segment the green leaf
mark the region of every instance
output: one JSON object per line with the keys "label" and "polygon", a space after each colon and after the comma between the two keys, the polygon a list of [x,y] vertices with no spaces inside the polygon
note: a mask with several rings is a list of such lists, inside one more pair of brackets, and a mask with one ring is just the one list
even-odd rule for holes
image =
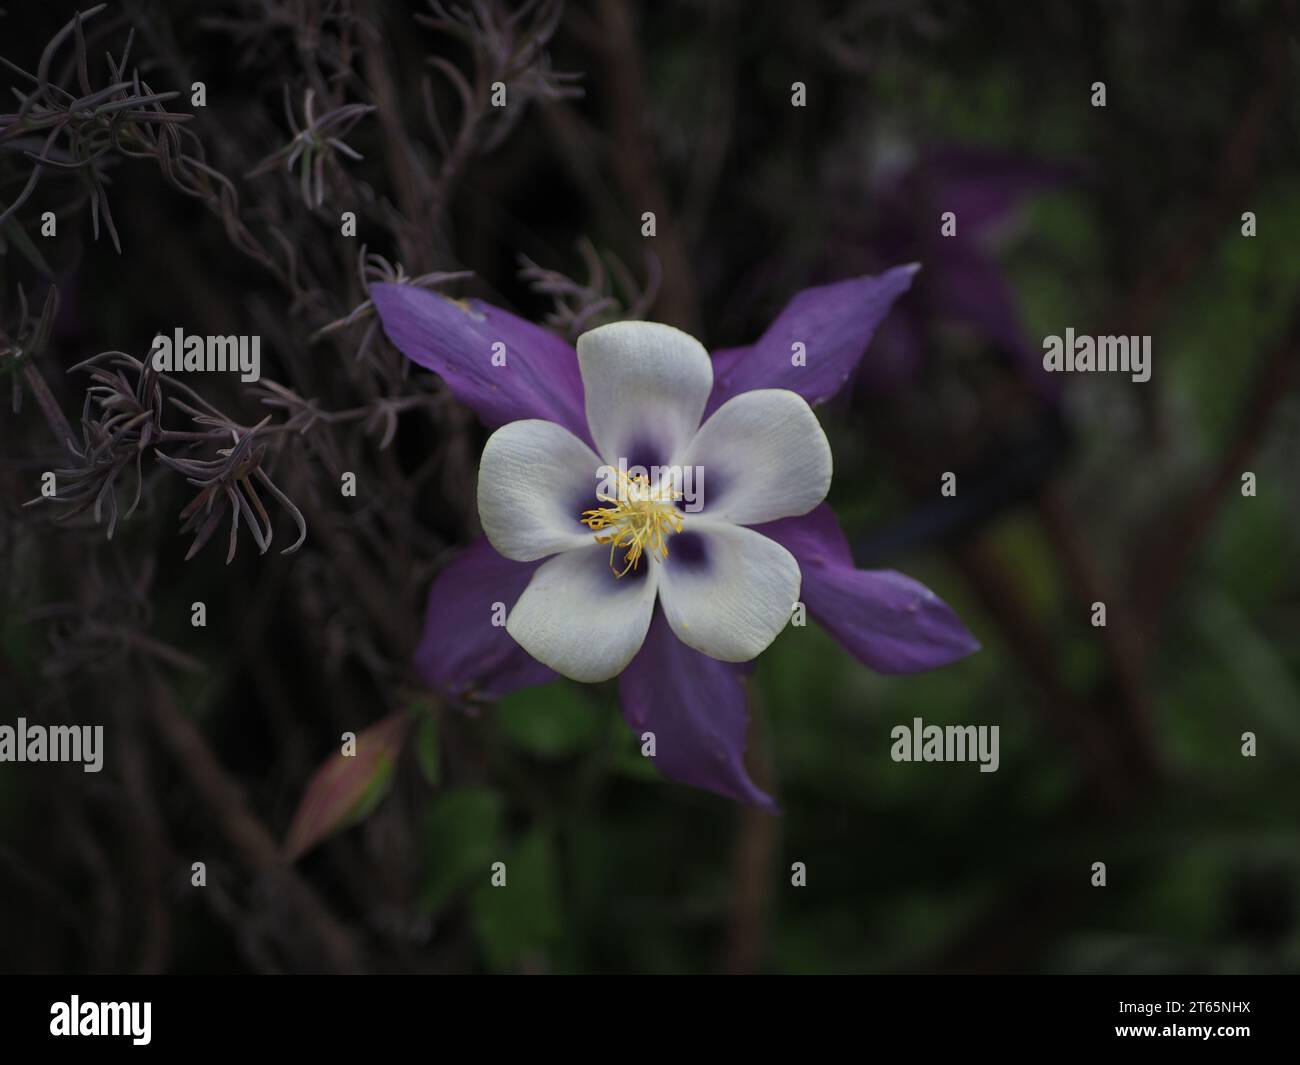
{"label": "green leaf", "polygon": [[634,733],[621,720],[613,726],[609,763],[610,771],[624,777],[648,781],[661,779],[661,775],[656,768],[652,759],[641,754],[642,742],[639,732]]}
{"label": "green leaf", "polygon": [[492,861],[500,860],[502,849],[499,843],[504,817],[504,801],[498,794],[488,789],[460,788],[445,791],[436,800],[426,816],[424,834],[427,869],[420,903],[426,911],[438,911],[459,891],[480,876],[486,881]]}
{"label": "green leaf", "polygon": [[471,901],[475,930],[489,966],[497,971],[513,969],[537,956],[560,937],[563,929],[558,865],[551,840],[544,832],[534,831],[504,859],[506,867],[506,884],[493,887],[484,870],[484,881],[474,893]]}
{"label": "green leaf", "polygon": [[422,716],[417,737],[416,746],[417,760],[422,774],[431,787],[437,787],[441,780],[440,744],[437,718],[431,713],[427,712]]}
{"label": "green leaf", "polygon": [[1204,638],[1206,655],[1219,657],[1222,671],[1235,680],[1237,694],[1236,721],[1241,725],[1265,726],[1294,752],[1300,752],[1300,691],[1279,649],[1258,631],[1244,611],[1227,595],[1207,589],[1197,598],[1197,609],[1190,615]]}
{"label": "green leaf", "polygon": [[563,758],[591,749],[599,743],[602,735],[602,712],[578,689],[568,682],[560,681],[542,687],[530,689],[509,695],[497,703],[494,711],[497,726],[504,738],[514,747],[543,758]]}

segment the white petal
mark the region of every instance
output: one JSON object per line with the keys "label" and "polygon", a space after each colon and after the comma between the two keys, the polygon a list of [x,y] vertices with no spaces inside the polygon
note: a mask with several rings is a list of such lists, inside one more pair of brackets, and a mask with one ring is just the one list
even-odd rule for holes
{"label": "white petal", "polygon": [[668,559],[660,566],[659,595],[667,621],[681,641],[711,657],[732,662],[747,661],[761,653],[789,621],[800,590],[801,574],[793,554],[774,541],[750,529],[705,519],[688,520],[683,532],[670,538]]}
{"label": "white petal", "polygon": [[478,505],[480,520],[487,538],[501,555],[517,561],[528,561],[591,544],[593,535],[580,521],[582,511],[593,506],[600,479],[601,462],[588,446],[563,427],[547,421],[534,419],[511,422],[492,434],[484,449],[479,468]]}
{"label": "white petal", "polygon": [[803,398],[789,390],[765,389],[743,393],[722,405],[706,422],[675,462],[684,468],[696,467],[696,493],[702,496],[702,513],[715,520],[750,525],[807,513],[824,500],[832,480],[831,448],[814,413]]}
{"label": "white petal", "polygon": [[600,545],[567,552],[542,564],[508,616],[506,630],[530,655],[559,673],[574,680],[592,683],[607,680],[621,672],[636,654],[645,639],[653,612],[660,566],[644,563],[621,579],[611,571],[609,546]]}
{"label": "white petal", "polygon": [[661,323],[617,322],[589,331],[578,338],[576,346],[585,392],[586,416],[598,452],[613,466],[624,458],[630,466],[668,465],[673,453],[688,442],[698,427],[713,381],[711,361],[704,347],[686,333]]}

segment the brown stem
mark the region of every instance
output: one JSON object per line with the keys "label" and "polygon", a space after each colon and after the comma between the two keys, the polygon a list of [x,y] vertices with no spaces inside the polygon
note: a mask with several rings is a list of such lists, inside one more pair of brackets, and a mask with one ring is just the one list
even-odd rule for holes
{"label": "brown stem", "polygon": [[385,52],[377,35],[361,34],[367,78],[384,138],[384,151],[395,186],[396,197],[407,224],[399,227],[397,235],[403,264],[413,275],[420,273],[429,248],[435,246],[430,222],[434,219],[427,209],[433,198],[432,183],[414,155],[410,139],[403,128],[398,93],[392,75],[392,57]]}
{"label": "brown stem", "polygon": [[190,783],[243,865],[251,872],[266,878],[273,890],[279,891],[315,938],[323,963],[335,972],[360,972],[364,967],[361,950],[348,929],[338,920],[309,884],[286,864],[277,840],[250,809],[238,784],[227,774],[195,725],[190,721],[177,704],[169,685],[148,665],[143,674],[148,694],[144,705],[167,748],[183,768]]}
{"label": "brown stem", "polygon": [[[1280,100],[1287,66],[1286,57],[1291,35],[1275,25],[1259,44],[1261,81],[1223,145],[1218,164],[1216,181],[1192,222],[1181,229],[1179,238],[1129,287],[1130,294],[1119,313],[1112,332],[1118,335],[1146,335],[1170,294],[1188,278],[1217,245],[1226,219],[1236,220],[1243,201],[1252,184],[1261,145]],[[1146,388],[1138,393],[1144,416],[1159,441],[1163,436],[1157,405],[1158,391]]]}
{"label": "brown stem", "polygon": [[133,713],[119,713],[117,755],[121,765],[130,839],[133,855],[131,866],[143,915],[134,971],[147,974],[165,971],[171,941],[171,916],[164,893],[168,868],[173,857],[157,796],[152,786],[150,766],[138,730],[138,721]]}
{"label": "brown stem", "polygon": [[[761,962],[771,898],[772,870],[777,841],[778,818],[761,808],[746,804],[738,809],[738,826],[732,865],[732,907],[725,954],[725,970],[732,974],[747,974],[756,972]],[[770,792],[772,785],[771,767],[762,744],[762,724],[753,685],[746,683],[746,693],[750,713],[748,744],[750,773],[757,787]]]}
{"label": "brown stem", "polygon": [[72,453],[76,453],[76,438],[71,427],[39,369],[28,359],[23,365],[23,375],[25,383],[34,396],[50,428],[60,445]]}
{"label": "brown stem", "polygon": [[1219,160],[1215,187],[1205,201],[1195,222],[1183,230],[1180,237],[1132,287],[1132,293],[1118,317],[1116,332],[1124,335],[1145,333],[1167,294],[1192,272],[1212,247],[1226,217],[1234,217],[1243,194],[1249,187],[1268,122],[1279,103],[1284,78],[1289,35],[1277,27],[1263,44],[1260,61],[1263,78],[1224,144]]}
{"label": "brown stem", "polygon": [[417,637],[417,622],[400,596],[394,596],[391,589],[350,538],[342,533],[334,523],[335,515],[329,513],[308,494],[302,508],[316,536],[330,557],[333,566],[345,579],[360,605],[388,641],[396,660],[407,661],[414,650]]}
{"label": "brown stem", "polygon": [[1134,600],[1140,625],[1149,640],[1190,563],[1197,546],[1208,531],[1230,485],[1239,481],[1248,459],[1262,441],[1277,403],[1287,394],[1300,366],[1300,301],[1297,302],[1285,334],[1262,361],[1238,418],[1232,441],[1214,472],[1200,480],[1201,488],[1170,515],[1166,515],[1148,532],[1133,579],[1136,589]]}
{"label": "brown stem", "polygon": [[685,247],[680,224],[670,211],[668,199],[660,180],[654,148],[646,121],[647,112],[642,58],[631,21],[629,6],[620,0],[603,0],[599,11],[602,28],[599,55],[604,64],[612,144],[610,150],[614,172],[627,206],[635,212],[634,222],[639,226],[642,212],[653,211],[656,222],[654,246],[663,265],[663,279],[656,306],[662,321],[690,332],[697,332],[698,309],[693,279],[694,275]]}
{"label": "brown stem", "polygon": [[1041,624],[1025,600],[1013,575],[985,541],[979,539],[952,549],[959,568],[985,604],[992,619],[1000,626],[1007,644],[1042,691],[1038,708],[1052,729],[1075,752],[1082,765],[1087,786],[1097,800],[1110,811],[1120,810],[1133,799],[1139,783],[1097,717],[1073,695],[1060,673],[1057,657]]}
{"label": "brown stem", "polygon": [[[1144,775],[1154,777],[1159,773],[1159,755],[1152,722],[1152,709],[1143,680],[1139,629],[1130,613],[1129,604],[1110,583],[1080,542],[1076,531],[1077,525],[1057,490],[1049,484],[1038,498],[1038,510],[1048,534],[1056,547],[1069,580],[1082,604],[1105,603],[1108,623],[1097,630],[1115,686],[1120,713],[1116,722],[1126,733],[1139,770]],[[1104,711],[1108,704],[1105,698],[1098,700],[1098,708]]]}

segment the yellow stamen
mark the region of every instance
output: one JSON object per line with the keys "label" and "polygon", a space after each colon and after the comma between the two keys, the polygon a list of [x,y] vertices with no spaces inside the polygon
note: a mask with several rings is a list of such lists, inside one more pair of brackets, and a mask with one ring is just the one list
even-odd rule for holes
{"label": "yellow stamen", "polygon": [[[637,567],[642,554],[647,550],[662,560],[668,556],[667,535],[680,532],[683,524],[682,514],[673,503],[683,495],[668,482],[653,487],[644,475],[629,475],[620,470],[618,492],[613,496],[598,493],[597,498],[615,505],[585,511],[580,520],[595,532],[611,530],[595,537],[597,543],[610,545],[610,567],[619,579]],[[619,570],[614,558],[616,550],[626,548],[623,570]]]}

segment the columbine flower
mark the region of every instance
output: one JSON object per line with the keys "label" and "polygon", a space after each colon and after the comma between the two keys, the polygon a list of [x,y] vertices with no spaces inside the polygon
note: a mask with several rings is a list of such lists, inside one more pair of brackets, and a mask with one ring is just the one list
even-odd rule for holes
{"label": "columbine flower", "polygon": [[[841,233],[867,238],[874,257],[886,262],[910,255],[926,261],[925,285],[883,327],[876,359],[862,382],[873,391],[885,392],[920,373],[928,353],[927,337],[937,325],[964,329],[997,349],[1043,399],[1055,403],[1059,382],[1043,371],[1039,344],[1027,338],[1008,277],[990,247],[991,240],[1028,198],[1064,185],[1075,176],[1075,168],[988,149],[948,145],[902,161],[878,174],[869,192],[877,220],[868,233],[853,233],[858,216],[845,217]],[[947,236],[933,220],[951,210],[956,231]]]}
{"label": "columbine flower", "polygon": [[[797,600],[859,659],[884,672],[914,672],[950,663],[978,646],[950,609],[922,585],[893,571],[858,571],[825,496],[831,480],[831,451],[810,406],[831,397],[854,370],[877,326],[917,270],[912,266],[812,289],[798,294],[755,345],[708,354],[696,340],[666,325],[618,322],[579,336],[576,349],[547,331],[480,301],[457,302],[406,285],[374,285],[370,293],[389,337],[410,359],[438,373],[456,396],[493,428],[480,465],[478,503],[486,538],[467,549],[433,584],[417,664],[428,683],[455,696],[497,696],[562,674],[585,682],[618,677],[623,714],[636,734],[653,731],[658,769],[675,779],[770,808],[773,801],[751,782],[743,764],[747,714],[741,675],[787,623]],[[685,506],[682,471],[704,470],[700,507]],[[490,623],[497,603],[509,609],[505,628]],[[505,343],[506,365],[493,364],[494,345]],[[794,342],[803,343],[807,360],[790,359]]]}
{"label": "columbine flower", "polygon": [[[568,428],[542,419],[517,420],[495,431],[484,450],[479,472],[478,507],[486,538],[504,558],[525,563],[547,558],[510,611],[506,631],[534,658],[570,679],[597,683],[622,673],[645,641],[657,602],[677,639],[715,660],[745,662],[762,653],[789,620],[801,586],[799,566],[788,550],[748,526],[807,513],[824,499],[831,480],[831,452],[825,437],[805,399],[782,388],[750,391],[729,400],[700,425],[713,387],[713,362],[698,341],[667,325],[620,321],[579,336],[577,351],[591,446]],[[703,507],[696,513],[683,512],[679,485],[684,470],[703,470]],[[618,483],[600,492],[615,470]]]}

